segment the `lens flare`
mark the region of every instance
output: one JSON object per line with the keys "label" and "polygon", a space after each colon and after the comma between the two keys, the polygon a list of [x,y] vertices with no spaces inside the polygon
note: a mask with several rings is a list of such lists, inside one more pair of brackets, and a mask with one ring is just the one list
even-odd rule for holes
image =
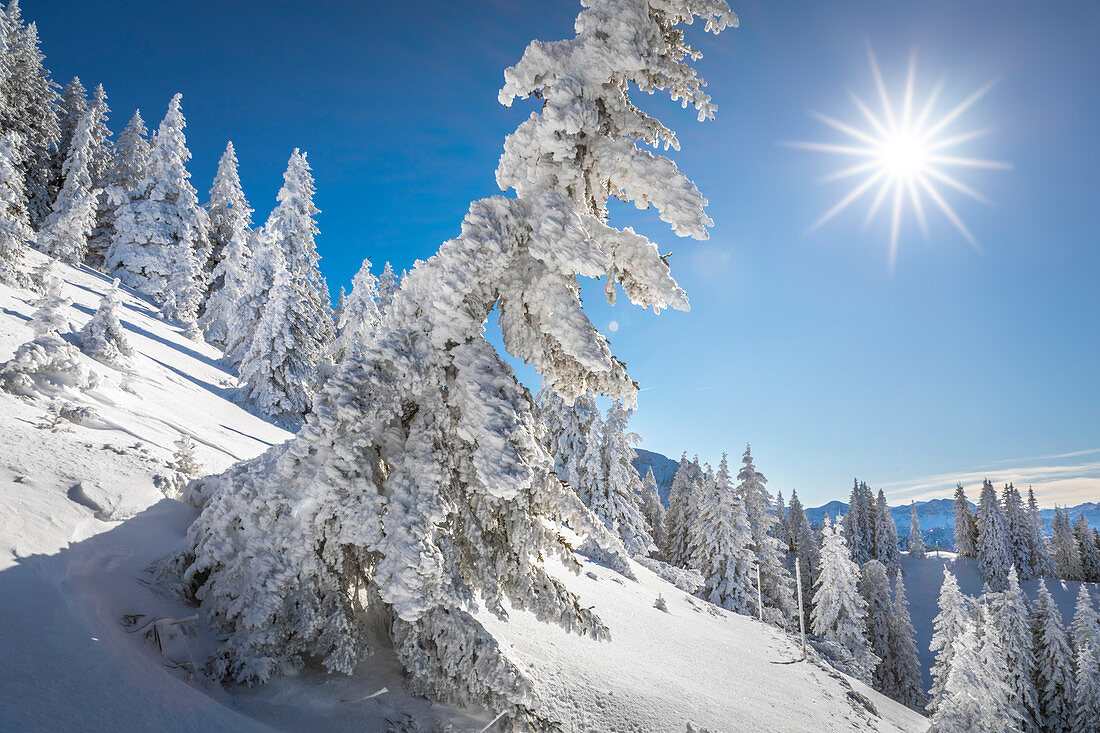
{"label": "lens flare", "polygon": [[916,72],[915,57],[911,57],[900,105],[890,98],[875,56],[868,46],[868,58],[880,106],[877,112],[854,93],[848,93],[860,117],[859,123],[850,124],[816,112],[811,115],[848,139],[840,143],[793,142],[794,147],[848,157],[852,163],[826,178],[827,182],[852,179],[857,181],[851,190],[813,224],[811,231],[823,225],[858,200],[869,197],[870,203],[864,222],[866,227],[886,205],[889,209],[890,238],[889,253],[891,271],[896,261],[898,242],[904,212],[911,206],[913,218],[927,236],[926,202],[930,201],[968,242],[978,248],[977,241],[947,200],[945,193],[949,190],[988,204],[986,198],[953,175],[953,169],[1010,169],[1010,164],[960,155],[960,146],[988,134],[984,129],[958,133],[951,132],[952,124],[993,87],[990,82],[941,116],[933,117],[933,111],[943,89],[942,79],[918,108],[914,103]]}

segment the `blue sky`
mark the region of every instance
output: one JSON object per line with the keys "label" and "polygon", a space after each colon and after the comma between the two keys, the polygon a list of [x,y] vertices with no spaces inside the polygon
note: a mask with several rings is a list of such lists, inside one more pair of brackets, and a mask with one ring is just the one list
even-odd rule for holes
{"label": "blue sky", "polygon": [[[679,240],[653,218],[615,209],[615,224],[633,225],[659,241],[692,301],[692,312],[654,314],[624,304],[611,309],[592,291],[585,303],[643,389],[633,425],[649,448],[677,457],[684,450],[715,462],[723,450],[738,456],[748,440],[772,487],[816,505],[846,494],[854,475],[886,488],[893,502],[945,494],[956,479],[972,483],[984,475],[1036,485],[1042,504],[1100,499],[1100,253],[1096,245],[1100,226],[1100,5],[1087,1],[1040,5],[996,2],[747,2],[734,4],[742,25],[715,38],[690,29],[705,57],[698,65],[720,110],[707,125],[655,96],[639,101],[679,132],[683,149],[673,157],[709,199],[715,225],[710,241]],[[533,37],[551,40],[571,35],[574,0],[392,3],[182,2],[23,0],[24,14],[38,22],[49,67],[61,83],[78,74],[89,88],[101,81],[109,94],[116,133],[137,106],[154,128],[174,91],[183,92],[194,183],[204,197],[227,138],[237,145],[243,183],[260,220],[267,217],[292,148],[307,150],[317,178],[322,266],[333,290],[348,282],[364,256],[406,268],[455,234],[470,200],[497,193],[493,175],[504,137],[528,114],[525,105],[506,110],[495,101],[503,73]],[[1011,162],[1009,171],[970,171],[962,178],[992,203],[948,197],[982,247],[979,254],[942,216],[931,214],[929,236],[903,220],[896,266],[890,270],[886,218],[862,228],[865,200],[811,233],[809,228],[848,188],[820,182],[839,161],[782,144],[790,140],[841,140],[807,113],[813,109],[849,122],[858,119],[845,90],[873,98],[865,45],[873,46],[891,94],[899,95],[909,53],[918,54],[918,95],[944,77],[941,113],[992,79],[998,82],[952,129],[992,128],[990,134],[962,148],[966,154]]]}

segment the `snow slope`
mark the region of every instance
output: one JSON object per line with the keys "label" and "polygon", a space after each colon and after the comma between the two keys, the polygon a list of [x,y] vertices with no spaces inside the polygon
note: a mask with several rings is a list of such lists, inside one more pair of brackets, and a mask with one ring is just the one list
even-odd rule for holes
{"label": "snow slope", "polygon": [[[195,611],[175,595],[161,561],[182,547],[195,509],[159,494],[153,476],[166,473],[175,440],[186,433],[197,443],[197,456],[212,472],[255,454],[290,435],[234,404],[235,378],[218,366],[216,349],[185,339],[176,328],[159,320],[147,302],[127,293],[121,319],[139,355],[127,373],[95,363],[102,384],[88,394],[68,393],[53,396],[95,410],[95,416],[60,433],[40,426],[50,398],[27,400],[0,393],[0,706],[1,730],[249,730],[282,729],[478,731],[492,721],[495,712],[434,704],[403,692],[400,665],[383,651],[348,677],[310,668],[255,689],[222,688],[194,672],[218,643]],[[632,566],[636,582],[589,561],[583,574],[565,579],[611,628],[610,642],[572,636],[515,611],[508,622],[483,618],[511,656],[533,679],[537,695],[567,731],[685,731],[689,722],[715,731],[924,731],[926,720],[816,661],[803,661],[794,638],[686,595],[638,565]],[[110,282],[89,270],[58,266],[75,328],[88,320]],[[0,362],[31,334],[24,322],[32,310],[33,294],[0,287]],[[660,595],[668,611],[654,607]]]}

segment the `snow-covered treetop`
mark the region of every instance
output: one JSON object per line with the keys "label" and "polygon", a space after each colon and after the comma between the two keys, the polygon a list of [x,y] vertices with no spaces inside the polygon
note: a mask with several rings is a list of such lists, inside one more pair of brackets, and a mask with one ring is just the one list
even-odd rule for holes
{"label": "snow-covered treetop", "polygon": [[149,150],[148,132],[138,109],[136,111],[119,136],[116,147],[117,155],[114,168],[111,174],[111,184],[125,188],[130,188],[143,178],[148,164]]}
{"label": "snow-covered treetop", "polygon": [[[239,176],[237,159],[233,143],[229,141],[219,163],[210,193],[209,205],[211,222],[211,235],[215,234],[223,222],[214,212],[226,212],[226,218],[229,219],[229,212],[250,221],[252,211],[243,192]],[[225,242],[232,237],[227,233],[221,237]]]}

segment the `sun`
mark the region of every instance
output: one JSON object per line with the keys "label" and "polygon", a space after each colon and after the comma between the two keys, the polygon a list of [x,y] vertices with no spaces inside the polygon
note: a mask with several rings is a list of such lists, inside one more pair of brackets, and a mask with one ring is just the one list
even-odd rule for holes
{"label": "sun", "polygon": [[916,65],[915,56],[910,57],[906,80],[900,103],[890,97],[874,54],[868,46],[868,57],[880,107],[876,111],[853,92],[847,93],[858,113],[859,122],[850,124],[816,112],[811,115],[846,138],[841,142],[793,142],[791,146],[847,157],[851,163],[826,178],[826,182],[853,179],[857,182],[841,199],[812,225],[811,231],[817,229],[858,200],[866,198],[871,201],[864,221],[865,228],[881,212],[888,209],[890,230],[889,246],[891,270],[895,264],[901,226],[907,209],[926,237],[928,233],[926,213],[929,203],[943,215],[965,239],[977,248],[977,241],[947,200],[947,193],[952,192],[986,203],[986,198],[956,177],[954,169],[1010,169],[1007,163],[970,157],[961,152],[962,145],[988,134],[986,128],[954,133],[956,121],[994,85],[989,83],[940,116],[933,115],[944,86],[942,79],[919,105],[915,103]]}

